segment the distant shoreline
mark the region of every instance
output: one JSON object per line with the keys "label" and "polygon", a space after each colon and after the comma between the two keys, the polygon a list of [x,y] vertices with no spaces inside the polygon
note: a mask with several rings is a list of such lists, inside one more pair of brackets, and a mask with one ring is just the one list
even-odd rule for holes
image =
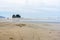
{"label": "distant shoreline", "polygon": [[7,19],[1,18],[0,17],[0,22],[24,22],[35,23],[60,23],[60,21],[58,20],[32,20],[28,19],[30,20],[26,19],[9,19],[5,18]]}

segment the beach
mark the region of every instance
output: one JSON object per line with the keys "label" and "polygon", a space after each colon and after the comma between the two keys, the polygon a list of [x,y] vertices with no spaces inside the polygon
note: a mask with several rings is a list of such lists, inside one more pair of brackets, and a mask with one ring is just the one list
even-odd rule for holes
{"label": "beach", "polygon": [[[22,23],[0,22],[0,40],[60,40],[60,30],[57,29],[58,26],[60,26],[60,24],[51,24],[51,23],[28,23],[28,22],[21,22]],[[56,28],[54,29],[54,28]],[[55,29],[56,29],[56,30]]]}

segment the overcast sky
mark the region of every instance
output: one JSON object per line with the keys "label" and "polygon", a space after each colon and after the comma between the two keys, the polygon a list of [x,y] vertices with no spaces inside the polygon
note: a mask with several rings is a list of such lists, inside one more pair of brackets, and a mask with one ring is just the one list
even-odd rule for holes
{"label": "overcast sky", "polygon": [[54,17],[60,17],[60,0],[0,0],[0,15],[3,16],[7,17],[11,17],[12,14],[19,14],[23,17],[28,18],[41,18]]}

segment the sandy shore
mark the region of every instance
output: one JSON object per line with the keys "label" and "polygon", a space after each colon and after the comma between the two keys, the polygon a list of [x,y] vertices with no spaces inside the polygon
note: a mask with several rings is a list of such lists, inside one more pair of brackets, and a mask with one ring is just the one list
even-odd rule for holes
{"label": "sandy shore", "polygon": [[[47,28],[45,28],[46,26],[50,27],[51,25],[51,27],[55,25],[47,24],[43,24],[45,23],[40,24],[34,23],[17,23],[19,24],[15,23],[8,23],[4,22],[6,23],[2,22],[0,24],[0,40],[60,40],[60,30],[55,30]],[[43,26],[44,26],[44,27],[43,27]]]}

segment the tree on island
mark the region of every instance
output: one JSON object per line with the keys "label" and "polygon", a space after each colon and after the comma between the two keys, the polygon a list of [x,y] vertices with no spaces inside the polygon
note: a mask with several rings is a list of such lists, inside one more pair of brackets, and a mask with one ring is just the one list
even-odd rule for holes
{"label": "tree on island", "polygon": [[20,18],[22,17],[18,14],[14,15],[13,13],[12,18]]}
{"label": "tree on island", "polygon": [[17,13],[16,18],[20,18],[22,17],[18,14]]}
{"label": "tree on island", "polygon": [[13,13],[12,18],[16,18],[16,17]]}

